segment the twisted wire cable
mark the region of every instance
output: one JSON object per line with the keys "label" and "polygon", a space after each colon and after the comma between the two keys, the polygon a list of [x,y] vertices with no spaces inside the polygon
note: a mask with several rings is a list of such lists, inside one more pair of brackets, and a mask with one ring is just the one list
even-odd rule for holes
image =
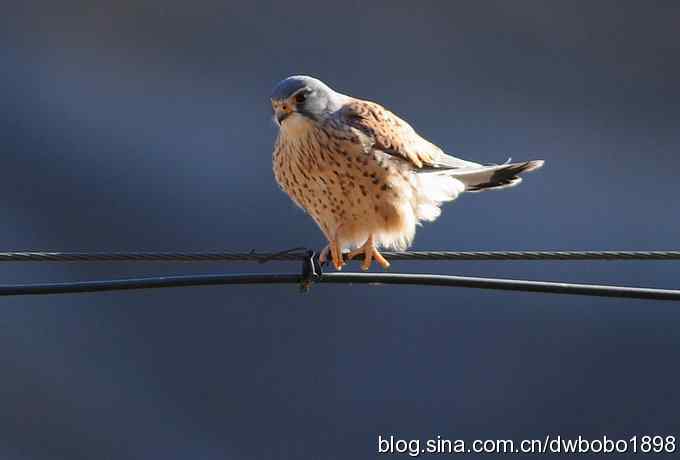
{"label": "twisted wire cable", "polygon": [[[206,252],[76,252],[30,251],[0,252],[0,262],[93,262],[116,261],[167,261],[186,262],[205,261],[238,262],[299,261],[308,256],[309,252],[303,248],[295,248],[291,250],[271,253],[267,252],[232,252],[228,251]],[[560,260],[564,261],[595,260],[680,260],[680,251],[417,251],[389,252],[381,252],[387,259],[409,261],[476,261],[493,260],[497,261],[514,260],[518,261],[541,260]],[[362,257],[356,257],[360,261]]]}

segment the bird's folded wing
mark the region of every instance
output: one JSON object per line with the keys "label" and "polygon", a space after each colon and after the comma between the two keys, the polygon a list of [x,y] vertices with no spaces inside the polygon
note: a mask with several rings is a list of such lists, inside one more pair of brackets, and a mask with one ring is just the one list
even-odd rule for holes
{"label": "bird's folded wing", "polygon": [[374,148],[407,161],[417,168],[432,169],[452,169],[479,166],[477,163],[469,162],[446,154],[439,148],[422,137],[406,122],[393,113],[376,103],[354,99],[345,105],[340,113],[346,124],[358,130],[372,142]]}

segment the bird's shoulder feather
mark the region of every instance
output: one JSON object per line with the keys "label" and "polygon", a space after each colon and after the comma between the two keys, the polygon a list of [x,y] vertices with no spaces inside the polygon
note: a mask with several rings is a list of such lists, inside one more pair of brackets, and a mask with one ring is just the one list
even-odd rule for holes
{"label": "bird's shoulder feather", "polygon": [[338,114],[341,118],[343,123],[359,131],[363,136],[367,137],[373,148],[380,150],[388,154],[409,162],[416,168],[458,168],[468,166],[472,163],[445,154],[440,148],[422,137],[405,121],[395,114],[376,103],[353,98],[341,108]]}

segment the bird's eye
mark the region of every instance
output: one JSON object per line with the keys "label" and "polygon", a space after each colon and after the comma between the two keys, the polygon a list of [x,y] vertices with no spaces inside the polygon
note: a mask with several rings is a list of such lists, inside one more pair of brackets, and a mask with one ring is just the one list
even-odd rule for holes
{"label": "bird's eye", "polygon": [[299,93],[295,96],[295,101],[298,103],[302,103],[306,100],[307,96],[307,95],[304,91]]}

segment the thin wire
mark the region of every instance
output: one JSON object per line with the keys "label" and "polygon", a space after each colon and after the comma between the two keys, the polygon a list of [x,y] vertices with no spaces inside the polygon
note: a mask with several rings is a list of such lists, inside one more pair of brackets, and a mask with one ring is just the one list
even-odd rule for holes
{"label": "thin wire", "polygon": [[[672,290],[630,287],[517,280],[421,274],[338,273],[329,273],[319,277],[314,281],[322,283],[395,284],[459,287],[529,292],[551,293],[637,299],[647,299],[680,301],[680,290]],[[0,296],[78,293],[156,288],[218,285],[302,283],[305,278],[298,274],[270,274],[229,274],[172,276],[58,283],[14,285],[0,286]]]}
{"label": "thin wire", "polygon": [[[309,252],[301,248],[295,248],[287,251],[267,253],[253,251],[247,252],[40,252],[36,251],[22,252],[0,252],[0,262],[90,262],[113,261],[175,261],[179,262],[204,261],[238,262],[297,261],[303,260]],[[384,256],[391,260],[423,261],[448,260],[452,261],[494,260],[498,261],[509,260],[680,260],[680,251],[466,251],[407,251],[405,252],[382,252]],[[363,258],[357,257],[358,262]]]}

